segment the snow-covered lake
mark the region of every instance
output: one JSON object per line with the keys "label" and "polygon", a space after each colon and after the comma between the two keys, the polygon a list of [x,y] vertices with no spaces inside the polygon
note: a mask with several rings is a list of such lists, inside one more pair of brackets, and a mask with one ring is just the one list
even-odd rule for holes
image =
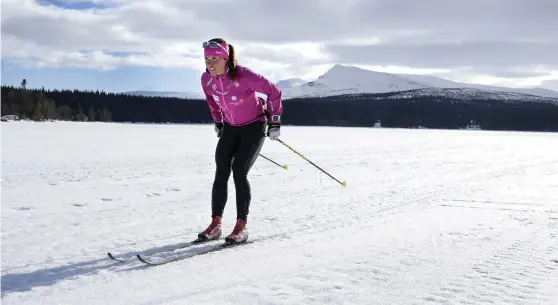
{"label": "snow-covered lake", "polygon": [[[345,188],[279,143],[267,140],[261,154],[289,167],[288,171],[260,157],[249,175],[253,193],[248,226],[253,243],[159,266],[147,266],[135,259],[135,253],[144,253],[191,240],[209,224],[216,138],[210,125],[164,125],[52,122],[46,123],[2,122],[2,201],[1,216],[2,304],[424,304],[558,304],[558,134],[509,132],[302,127],[283,126],[281,139],[340,180],[349,182]],[[233,230],[235,214],[234,185],[231,178],[223,233]],[[175,251],[172,255],[182,255],[211,246],[203,245]],[[130,262],[120,263],[107,258],[108,251]]]}

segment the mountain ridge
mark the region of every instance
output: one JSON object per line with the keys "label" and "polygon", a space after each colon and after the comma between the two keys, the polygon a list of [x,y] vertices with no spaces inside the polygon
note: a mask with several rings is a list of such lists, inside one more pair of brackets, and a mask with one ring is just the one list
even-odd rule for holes
{"label": "mountain ridge", "polygon": [[432,75],[404,74],[399,74],[369,70],[353,66],[349,66],[337,64],[316,79],[298,86],[294,86],[284,89],[283,96],[285,99],[305,97],[320,97],[347,94],[370,93],[383,93],[403,91],[431,88],[464,88],[481,90],[485,91],[508,92],[547,97],[558,98],[558,92],[552,90],[541,88],[515,88],[465,83],[456,82]]}
{"label": "mountain ridge", "polygon": [[[458,82],[432,75],[391,73],[370,70],[348,65],[337,64],[314,80],[308,81],[298,78],[290,78],[281,80],[275,83],[283,90],[283,100],[308,97],[323,97],[349,94],[401,92],[420,89],[471,89],[483,91],[487,93],[511,93],[550,98],[558,98],[558,91],[538,87],[532,88],[515,88]],[[147,91],[127,91],[122,93],[134,95],[174,97],[188,99],[204,99],[205,97],[202,93],[194,92],[164,91]],[[265,98],[265,94],[257,94]]]}

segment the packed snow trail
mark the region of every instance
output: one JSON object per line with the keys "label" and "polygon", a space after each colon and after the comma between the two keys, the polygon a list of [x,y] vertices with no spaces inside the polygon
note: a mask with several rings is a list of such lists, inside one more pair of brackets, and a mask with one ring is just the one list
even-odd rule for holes
{"label": "packed snow trail", "polygon": [[[335,177],[349,184],[345,188],[281,145],[268,140],[261,154],[289,167],[287,171],[261,157],[249,175],[254,196],[248,226],[253,243],[159,266],[147,266],[135,259],[136,253],[148,253],[192,240],[209,223],[210,193],[214,167],[213,154],[216,140],[209,125],[147,125],[56,122],[52,123],[2,122],[2,304],[368,304],[558,304],[558,156],[558,134],[545,133],[296,127],[285,126],[282,139]],[[224,221],[225,235],[235,224],[234,185],[231,181]],[[107,258],[108,251],[132,261],[120,264]],[[210,245],[180,249],[170,255],[192,253]]]}

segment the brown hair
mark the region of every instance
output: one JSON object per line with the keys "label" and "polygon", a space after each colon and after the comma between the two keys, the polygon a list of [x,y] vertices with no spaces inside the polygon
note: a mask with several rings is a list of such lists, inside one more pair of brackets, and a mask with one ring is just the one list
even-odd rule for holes
{"label": "brown hair", "polygon": [[227,65],[229,69],[228,74],[229,78],[234,82],[237,76],[237,61],[234,48],[233,45],[227,43],[224,39],[220,38],[214,38],[210,40],[208,41],[211,41],[216,42],[222,44],[228,44],[229,50],[229,57],[227,63]]}

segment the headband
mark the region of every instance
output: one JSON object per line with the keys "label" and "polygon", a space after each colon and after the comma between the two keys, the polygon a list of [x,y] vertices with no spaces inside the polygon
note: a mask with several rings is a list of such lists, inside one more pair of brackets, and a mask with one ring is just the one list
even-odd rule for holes
{"label": "headband", "polygon": [[218,43],[213,41],[208,41],[210,42],[204,42],[203,45],[204,51],[204,55],[205,57],[209,57],[213,56],[228,59],[229,55],[229,49],[228,44],[224,43],[224,45]]}

